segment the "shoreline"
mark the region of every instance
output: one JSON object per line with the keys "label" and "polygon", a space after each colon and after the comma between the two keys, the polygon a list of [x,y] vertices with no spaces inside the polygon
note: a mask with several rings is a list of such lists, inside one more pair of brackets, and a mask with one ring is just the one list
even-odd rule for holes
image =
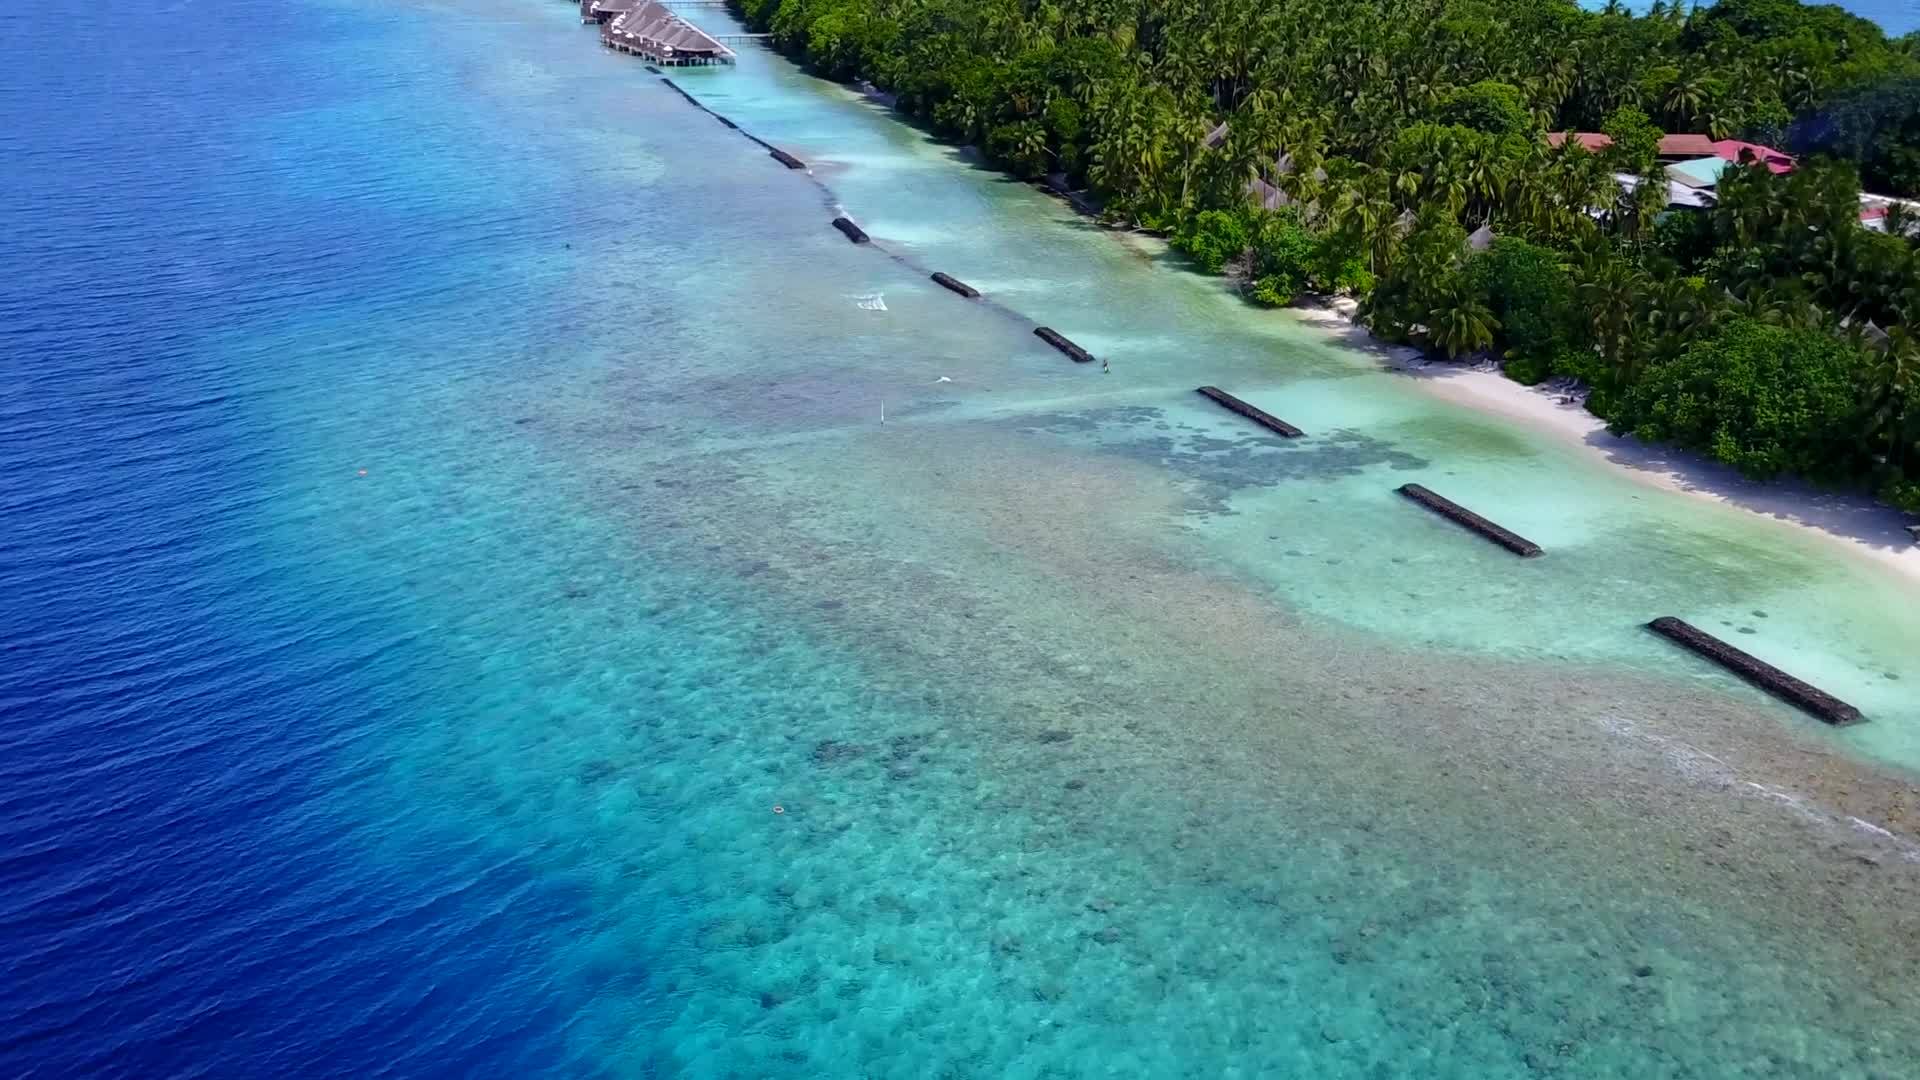
{"label": "shoreline", "polygon": [[[1296,304],[1284,309],[1301,325],[1320,330],[1349,347],[1377,358],[1382,370],[1417,380],[1425,393],[1484,415],[1498,416],[1582,452],[1647,487],[1734,508],[1801,531],[1920,586],[1920,537],[1907,531],[1911,516],[1858,494],[1830,491],[1796,480],[1755,481],[1689,450],[1650,444],[1606,431],[1606,422],[1563,394],[1509,380],[1496,368],[1431,361],[1417,348],[1380,341],[1352,318],[1356,302],[1344,297],[1318,303]],[[1083,195],[1043,180],[1027,182],[1126,241],[1139,232],[1105,225]],[[856,97],[902,119],[895,97],[863,79],[853,86]]]}
{"label": "shoreline", "polygon": [[[1828,491],[1798,480],[1754,481],[1695,452],[1608,433],[1605,422],[1565,394],[1508,380],[1497,368],[1429,360],[1418,348],[1381,341],[1353,318],[1356,302],[1339,296],[1282,308],[1300,325],[1319,330],[1345,346],[1375,358],[1381,370],[1414,380],[1431,396],[1483,415],[1500,417],[1576,450],[1648,488],[1687,496],[1745,512],[1797,530],[1920,588],[1920,538],[1908,531],[1912,516],[1858,494]],[[1139,235],[1138,231],[1106,225],[1081,193],[1064,190],[1045,179],[1026,182],[1097,224],[1124,243]],[[881,109],[893,120],[917,127],[898,107],[897,98],[862,78],[849,86],[855,99]],[[961,148],[977,156],[975,147]]]}
{"label": "shoreline", "polygon": [[1754,481],[1688,450],[1644,443],[1634,437],[1610,435],[1603,420],[1562,394],[1512,381],[1496,369],[1428,360],[1417,348],[1382,342],[1351,318],[1353,301],[1342,299],[1328,305],[1287,308],[1300,325],[1316,329],[1378,360],[1381,369],[1413,381],[1431,396],[1485,415],[1496,416],[1572,448],[1644,486],[1730,507],[1800,531],[1920,586],[1920,546],[1907,531],[1907,515],[1860,495],[1823,490],[1798,481]]}

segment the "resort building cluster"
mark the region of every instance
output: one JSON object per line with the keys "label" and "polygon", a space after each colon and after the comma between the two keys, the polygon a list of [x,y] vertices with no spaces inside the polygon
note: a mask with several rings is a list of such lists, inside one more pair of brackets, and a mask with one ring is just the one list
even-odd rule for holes
{"label": "resort building cluster", "polygon": [[[1716,188],[1724,171],[1733,166],[1757,162],[1776,175],[1792,172],[1798,163],[1792,155],[1765,145],[1732,139],[1716,140],[1705,134],[1670,134],[1661,138],[1655,159],[1663,168],[1667,190],[1666,205],[1672,210],[1707,209],[1717,205]],[[1261,207],[1271,211],[1294,204],[1287,192],[1264,177],[1255,177],[1246,183],[1247,194]],[[1883,232],[1889,205],[1903,201],[1886,196],[1862,193],[1860,220],[1865,227]],[[1612,146],[1612,138],[1600,132],[1550,132],[1546,137],[1548,145],[1557,149],[1571,139],[1587,151],[1600,152]],[[1630,173],[1615,173],[1614,178],[1624,193],[1635,192],[1646,178]],[[1224,145],[1231,125],[1223,121],[1206,136],[1205,145],[1217,148]],[[1270,173],[1277,178],[1289,173],[1295,168],[1291,155],[1279,154]],[[1491,242],[1492,232],[1483,226],[1469,239],[1473,247],[1481,250]],[[1316,169],[1315,179],[1326,180],[1325,171]]]}
{"label": "resort building cluster", "polygon": [[[1660,140],[1656,158],[1664,168],[1668,186],[1668,206],[1675,208],[1708,208],[1716,204],[1715,189],[1724,171],[1737,164],[1759,163],[1776,175],[1792,172],[1796,165],[1794,156],[1765,145],[1730,139],[1715,140],[1704,134],[1668,134]],[[1601,132],[1554,132],[1547,135],[1548,145],[1558,148],[1570,138],[1589,151],[1600,152],[1612,146],[1612,138]],[[1869,229],[1884,230],[1887,207],[1897,200],[1884,196],[1862,193],[1861,223]],[[1624,190],[1632,192],[1645,180],[1640,177],[1625,173],[1615,175]]]}
{"label": "resort building cluster", "polygon": [[685,20],[658,0],[581,0],[580,7],[582,21],[600,24],[602,41],[609,48],[639,56],[653,63],[668,66],[723,64],[735,62],[735,53],[719,40]]}

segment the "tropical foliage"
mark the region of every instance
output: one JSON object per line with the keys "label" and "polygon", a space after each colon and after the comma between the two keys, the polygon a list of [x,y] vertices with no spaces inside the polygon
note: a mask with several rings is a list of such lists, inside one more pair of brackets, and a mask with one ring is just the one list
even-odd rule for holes
{"label": "tropical foliage", "polygon": [[[1897,210],[1886,234],[1859,225],[1861,177],[1890,195],[1920,195],[1920,37],[1890,41],[1868,20],[1791,0],[1729,0],[1694,10],[1656,0],[1646,15],[1583,10],[1568,0],[736,0],[749,21],[825,77],[870,80],[943,136],[977,146],[1009,173],[1091,192],[1113,220],[1162,232],[1203,271],[1239,276],[1251,300],[1280,305],[1307,291],[1355,295],[1374,332],[1452,355],[1490,350],[1517,379],[1577,378],[1594,388],[1588,404],[1622,430],[1685,442],[1759,475],[1785,470],[1873,486],[1920,509],[1920,256]],[[1758,166],[1729,166],[1711,211],[1672,212],[1654,150],[1664,130],[1744,138],[1804,154],[1803,168],[1779,177]],[[1603,154],[1544,137],[1557,130],[1607,131],[1614,142]]]}
{"label": "tropical foliage", "polygon": [[1853,441],[1849,425],[1856,417],[1852,356],[1846,344],[1818,330],[1769,325],[1743,317],[1692,343],[1674,360],[1656,366],[1622,395],[1610,426],[1652,441],[1671,440],[1700,451],[1756,477],[1790,471],[1818,477],[1850,459]]}

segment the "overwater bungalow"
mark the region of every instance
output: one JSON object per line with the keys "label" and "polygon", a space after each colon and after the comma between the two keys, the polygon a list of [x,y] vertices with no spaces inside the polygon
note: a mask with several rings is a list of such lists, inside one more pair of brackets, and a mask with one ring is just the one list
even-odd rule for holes
{"label": "overwater bungalow", "polygon": [[644,0],[581,0],[579,4],[582,22],[605,24],[646,1]]}
{"label": "overwater bungalow", "polygon": [[630,7],[602,24],[602,41],[608,47],[642,57],[654,63],[666,66],[702,65],[735,62],[735,52],[654,0],[593,0],[595,13],[613,4],[631,3]]}

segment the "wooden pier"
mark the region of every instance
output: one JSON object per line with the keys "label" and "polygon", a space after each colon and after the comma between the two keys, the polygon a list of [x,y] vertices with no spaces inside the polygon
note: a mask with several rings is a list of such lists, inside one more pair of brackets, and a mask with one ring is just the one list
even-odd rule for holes
{"label": "wooden pier", "polygon": [[1675,617],[1667,616],[1653,619],[1646,627],[1693,652],[1722,666],[1747,681],[1792,704],[1831,725],[1843,726],[1861,722],[1864,718],[1859,709]]}
{"label": "wooden pier", "polygon": [[727,45],[687,21],[658,0],[581,0],[582,20],[600,23],[602,42],[606,47],[643,58],[651,63],[666,66],[698,66],[735,63],[736,55]]}

